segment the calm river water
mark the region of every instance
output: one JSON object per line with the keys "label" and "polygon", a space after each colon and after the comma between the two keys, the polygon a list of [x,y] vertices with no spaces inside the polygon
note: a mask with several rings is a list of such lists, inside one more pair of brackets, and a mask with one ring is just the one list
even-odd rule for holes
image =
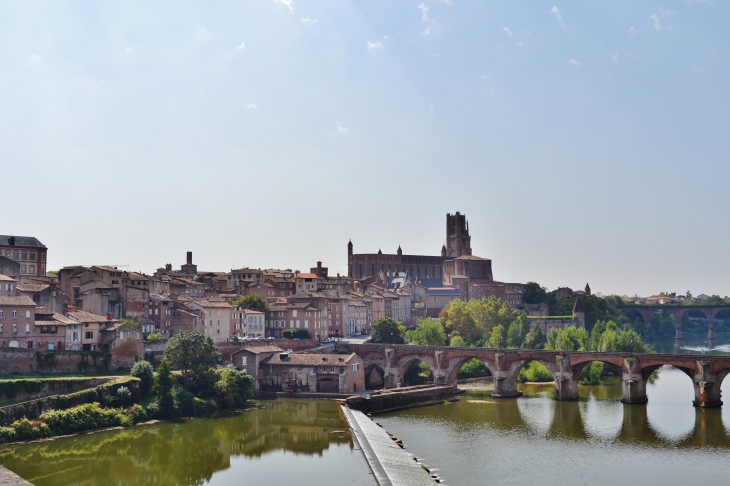
{"label": "calm river water", "polygon": [[193,420],[178,424],[166,423],[59,439],[52,441],[4,447],[0,452],[0,464],[39,486],[63,486],[195,485],[208,484],[218,486],[235,485],[370,486],[376,484],[360,451],[353,448],[348,435],[341,432],[344,428],[335,402],[322,400],[278,400],[262,402],[262,409],[247,411],[238,416],[207,420]]}
{"label": "calm river water", "polygon": [[[692,406],[693,387],[689,376],[674,368],[662,368],[647,389],[648,405],[624,405],[620,402],[621,386],[617,378],[608,380],[601,386],[581,387],[581,400],[577,402],[557,402],[552,399],[553,386],[522,386],[524,397],[516,400],[492,400],[488,396],[471,393],[452,404],[414,409],[379,416],[376,420],[405,443],[408,450],[429,466],[436,468],[447,484],[464,486],[491,484],[538,484],[542,486],[640,484],[691,484],[695,483],[725,485],[730,483],[730,412],[721,409],[698,409]],[[730,379],[722,387],[725,396],[730,396]]]}

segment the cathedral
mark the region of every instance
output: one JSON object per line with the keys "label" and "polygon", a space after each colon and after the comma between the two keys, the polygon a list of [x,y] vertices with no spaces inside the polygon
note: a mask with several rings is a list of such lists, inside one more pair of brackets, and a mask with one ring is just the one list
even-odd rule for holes
{"label": "cathedral", "polygon": [[486,283],[492,281],[491,260],[472,256],[471,241],[468,222],[464,214],[446,214],[446,244],[442,246],[440,256],[416,255],[404,255],[400,246],[395,254],[384,254],[380,251],[370,254],[354,254],[352,240],[348,244],[348,276],[355,279],[363,279],[381,275],[392,278],[401,273],[406,273],[411,279],[430,281],[431,286],[453,285],[458,278],[478,279]]}

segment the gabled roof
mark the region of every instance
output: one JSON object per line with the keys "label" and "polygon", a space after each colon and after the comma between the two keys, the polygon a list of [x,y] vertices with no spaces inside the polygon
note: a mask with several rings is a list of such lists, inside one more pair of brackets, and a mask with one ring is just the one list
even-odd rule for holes
{"label": "gabled roof", "polygon": [[24,292],[39,292],[45,290],[51,286],[48,284],[33,284],[23,283],[16,286],[17,290]]}
{"label": "gabled roof", "polygon": [[268,345],[263,345],[261,346],[249,346],[237,351],[231,354],[238,354],[236,353],[246,352],[254,354],[273,353],[281,353],[285,351],[278,346]]}
{"label": "gabled roof", "polygon": [[0,274],[0,281],[14,282],[18,281],[16,279],[6,275]]}
{"label": "gabled roof", "polygon": [[317,277],[317,275],[313,273],[300,273],[295,275],[298,278],[305,278],[316,279]]}
{"label": "gabled roof", "polygon": [[5,306],[36,306],[36,303],[29,297],[25,295],[21,296],[15,296],[11,297],[5,296],[0,296],[0,305]]}

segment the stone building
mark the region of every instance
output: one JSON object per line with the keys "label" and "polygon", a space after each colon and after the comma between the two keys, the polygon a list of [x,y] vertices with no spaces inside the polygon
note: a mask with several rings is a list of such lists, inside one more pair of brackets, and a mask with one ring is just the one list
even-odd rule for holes
{"label": "stone building", "polygon": [[11,276],[0,274],[0,296],[14,297],[18,295],[17,284],[17,280]]}
{"label": "stone building", "polygon": [[248,346],[232,353],[229,358],[231,363],[239,369],[246,371],[246,373],[254,378],[254,390],[258,393],[259,387],[259,369],[261,362],[272,355],[284,352],[284,350],[276,346],[265,345],[259,346]]}
{"label": "stone building", "polygon": [[35,324],[35,313],[36,303],[30,298],[24,295],[22,296],[0,296],[0,342],[2,347],[21,348],[34,348]]}
{"label": "stone building", "polygon": [[442,246],[441,256],[409,255],[404,255],[400,246],[395,254],[383,254],[380,250],[374,254],[354,254],[352,240],[348,244],[348,277],[359,279],[376,276],[381,272],[388,276],[393,276],[399,272],[406,272],[414,278],[443,278],[443,264],[446,260],[472,254],[471,243],[466,217],[458,212],[453,215],[447,213],[446,230],[446,244]]}
{"label": "stone building", "polygon": [[21,277],[20,274],[20,263],[17,262],[10,258],[0,255],[0,275],[4,275],[19,281]]}
{"label": "stone building", "polygon": [[349,355],[325,354],[302,354],[274,353],[260,363],[259,368],[259,390],[266,391],[310,392],[347,394],[365,389],[364,369],[362,359],[355,353]]}
{"label": "stone building", "polygon": [[201,321],[202,327],[200,331],[217,343],[228,341],[232,335],[232,330],[231,330],[233,307],[222,299],[214,297],[206,299],[196,299],[187,305],[193,312],[197,311],[201,312],[202,319]]}
{"label": "stone building", "polygon": [[20,276],[35,276],[40,277],[46,275],[47,248],[35,237],[20,236],[0,235],[0,255],[13,260],[20,265]]}

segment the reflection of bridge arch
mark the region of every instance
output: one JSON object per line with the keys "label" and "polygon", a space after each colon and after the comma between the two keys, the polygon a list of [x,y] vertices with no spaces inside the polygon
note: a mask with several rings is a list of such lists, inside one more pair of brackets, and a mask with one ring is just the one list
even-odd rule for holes
{"label": "reflection of bridge arch", "polygon": [[646,403],[646,384],[652,372],[664,364],[679,368],[692,379],[695,389],[695,405],[702,407],[720,406],[722,402],[720,389],[722,382],[730,372],[730,356],[644,354],[580,352],[534,350],[505,350],[477,348],[397,345],[388,345],[367,343],[351,346],[363,359],[365,367],[377,364],[385,373],[385,388],[392,388],[403,382],[403,378],[409,367],[417,360],[425,362],[430,368],[435,383],[443,383],[456,386],[459,370],[466,361],[475,358],[484,363],[494,378],[493,398],[520,397],[517,387],[517,379],[520,371],[529,361],[538,361],[547,366],[554,378],[556,400],[573,400],[578,398],[578,382],[582,369],[593,361],[599,361],[611,367],[622,378],[623,403]]}

